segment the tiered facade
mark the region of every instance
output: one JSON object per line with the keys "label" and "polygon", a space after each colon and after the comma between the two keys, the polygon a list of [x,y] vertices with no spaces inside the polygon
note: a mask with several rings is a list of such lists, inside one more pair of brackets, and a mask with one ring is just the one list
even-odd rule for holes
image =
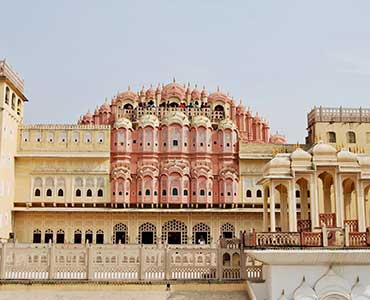
{"label": "tiered facade", "polygon": [[[263,280],[262,263],[270,264],[268,284],[275,279],[273,265],[287,264],[287,251],[296,251],[309,264],[313,264],[312,249],[340,248],[350,252],[355,248],[367,249],[370,244],[370,208],[368,203],[370,187],[370,131],[368,110],[315,108],[310,114],[307,143],[303,145],[289,145],[281,134],[270,135],[268,123],[219,90],[210,94],[204,89],[190,88],[175,82],[136,93],[130,90],[117,94],[110,103],[106,102],[93,113],[84,114],[74,125],[23,125],[23,106],[26,101],[22,82],[5,61],[0,61],[0,238],[5,242],[14,241],[0,246],[0,279],[79,279],[106,281],[111,280],[199,280]],[[310,295],[321,295],[320,286],[311,284]],[[277,298],[274,284],[268,286],[273,299]],[[323,265],[332,264],[333,257],[323,259]],[[303,299],[291,293],[288,298]],[[347,294],[358,290],[347,288]],[[305,252],[296,248],[311,249]],[[347,257],[343,254],[336,261]],[[286,299],[284,292],[280,299]]]}

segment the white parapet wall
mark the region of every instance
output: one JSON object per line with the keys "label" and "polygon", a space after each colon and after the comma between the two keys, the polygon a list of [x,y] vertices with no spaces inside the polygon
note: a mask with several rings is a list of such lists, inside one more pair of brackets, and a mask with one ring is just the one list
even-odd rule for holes
{"label": "white parapet wall", "polygon": [[248,252],[249,255],[265,263],[263,271],[265,281],[261,283],[255,283],[250,286],[258,299],[280,300],[317,299],[333,299],[331,298],[321,298],[333,294],[341,295],[337,299],[370,299],[370,250],[253,250]]}

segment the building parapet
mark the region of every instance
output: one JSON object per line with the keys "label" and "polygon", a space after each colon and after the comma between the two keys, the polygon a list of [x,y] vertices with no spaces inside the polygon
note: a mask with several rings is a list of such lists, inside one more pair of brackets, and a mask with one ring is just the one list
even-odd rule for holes
{"label": "building parapet", "polygon": [[0,60],[0,77],[4,77],[8,79],[20,92],[24,93],[24,82],[20,77],[11,67],[6,61],[5,58],[4,60]]}
{"label": "building parapet", "polygon": [[340,122],[351,122],[366,123],[370,123],[370,109],[361,108],[346,108],[340,107],[334,108],[324,107],[316,107],[311,110],[307,117],[308,119],[308,127],[309,127],[318,122],[329,122],[333,123]]}
{"label": "building parapet", "polygon": [[37,129],[44,130],[42,129],[51,130],[57,130],[61,129],[68,130],[82,130],[87,129],[85,130],[97,129],[101,129],[99,130],[106,129],[106,130],[110,129],[110,125],[97,125],[91,124],[87,125],[67,124],[24,124],[19,126],[19,129]]}
{"label": "building parapet", "polygon": [[148,281],[182,280],[187,281],[227,281],[250,280],[255,281],[262,280],[262,264],[247,259],[247,255],[240,248],[228,247],[193,245],[184,247],[177,245],[147,245],[107,244],[103,245],[61,244],[28,244],[8,243],[1,246],[0,280],[32,280],[45,282],[59,280],[81,281],[86,280],[95,282]]}

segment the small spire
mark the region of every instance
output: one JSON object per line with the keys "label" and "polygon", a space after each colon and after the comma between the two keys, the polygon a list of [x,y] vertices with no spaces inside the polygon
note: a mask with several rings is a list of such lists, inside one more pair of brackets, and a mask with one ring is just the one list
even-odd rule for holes
{"label": "small spire", "polygon": [[132,90],[131,89],[130,85],[128,85],[128,91]]}
{"label": "small spire", "polygon": [[173,83],[176,83],[176,80],[174,76],[173,79]]}
{"label": "small spire", "polygon": [[195,88],[196,90],[198,85],[196,84],[195,84]]}
{"label": "small spire", "polygon": [[217,88],[217,92],[220,92],[220,86],[218,84]]}

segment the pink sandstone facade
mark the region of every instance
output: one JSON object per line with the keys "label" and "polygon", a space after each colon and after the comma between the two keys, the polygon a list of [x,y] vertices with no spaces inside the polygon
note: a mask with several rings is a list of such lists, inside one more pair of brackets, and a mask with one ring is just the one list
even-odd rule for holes
{"label": "pink sandstone facade", "polygon": [[120,93],[113,99],[111,104],[105,103],[92,114],[88,113],[79,119],[79,124],[111,125],[111,201],[118,207],[129,207],[133,205],[140,207],[210,207],[216,205],[223,207],[234,207],[238,199],[239,163],[239,139],[245,142],[258,143],[285,143],[285,139],[278,135],[269,137],[269,124],[257,115],[253,116],[243,105],[236,105],[233,99],[219,91],[209,94],[205,89],[201,91],[180,85],[175,81],[163,87],[143,89],[137,94],[130,90]]}

